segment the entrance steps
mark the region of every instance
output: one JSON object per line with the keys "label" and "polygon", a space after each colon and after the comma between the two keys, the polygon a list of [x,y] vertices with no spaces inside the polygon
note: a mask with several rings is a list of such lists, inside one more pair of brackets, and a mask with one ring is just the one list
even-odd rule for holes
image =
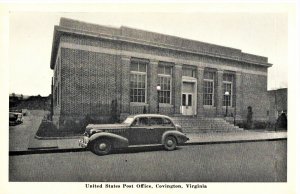
{"label": "entrance steps", "polygon": [[183,132],[188,133],[206,132],[213,131],[238,131],[243,130],[243,129],[233,125],[226,121],[225,119],[221,118],[213,118],[197,117],[177,116],[176,117],[172,117],[175,124],[178,124],[182,126],[182,128]]}

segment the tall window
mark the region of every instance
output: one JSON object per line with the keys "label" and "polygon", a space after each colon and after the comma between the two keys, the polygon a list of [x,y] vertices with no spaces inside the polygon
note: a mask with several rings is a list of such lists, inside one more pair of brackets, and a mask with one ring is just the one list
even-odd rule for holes
{"label": "tall window", "polygon": [[161,86],[161,90],[159,92],[159,103],[171,104],[171,91],[172,73],[172,67],[168,66],[159,65],[158,68],[158,81],[157,85]]}
{"label": "tall window", "polygon": [[203,100],[204,100],[203,104],[207,106],[213,106],[214,104],[214,72],[206,71],[204,73],[204,96]]}
{"label": "tall window", "polygon": [[[232,98],[233,82],[233,74],[224,73],[223,76],[223,106],[232,106]],[[226,97],[225,92],[227,92],[230,94],[228,95]]]}
{"label": "tall window", "polygon": [[141,61],[131,61],[130,68],[130,102],[140,102],[145,103],[146,101],[146,80],[147,66],[147,62]]}

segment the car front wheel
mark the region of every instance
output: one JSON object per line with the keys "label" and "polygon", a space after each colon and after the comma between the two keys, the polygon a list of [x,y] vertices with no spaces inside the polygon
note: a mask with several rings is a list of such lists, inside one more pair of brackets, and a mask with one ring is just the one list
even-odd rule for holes
{"label": "car front wheel", "polygon": [[174,150],[176,148],[177,144],[176,138],[173,136],[167,136],[164,141],[164,148],[169,151]]}
{"label": "car front wheel", "polygon": [[91,145],[90,148],[93,153],[100,156],[102,155],[106,155],[110,153],[112,149],[112,144],[109,140],[105,139],[99,139],[95,140]]}

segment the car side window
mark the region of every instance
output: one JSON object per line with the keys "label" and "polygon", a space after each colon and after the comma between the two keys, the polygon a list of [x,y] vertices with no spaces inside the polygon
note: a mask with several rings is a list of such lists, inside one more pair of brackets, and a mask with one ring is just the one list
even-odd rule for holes
{"label": "car side window", "polygon": [[148,124],[148,118],[146,117],[142,117],[135,119],[135,120],[132,125],[133,126],[139,127],[140,126],[147,126]]}
{"label": "car side window", "polygon": [[172,122],[168,119],[167,118],[163,118],[163,125],[166,126],[173,126]]}
{"label": "car side window", "polygon": [[163,119],[162,118],[158,118],[152,117],[154,118],[150,118],[149,121],[149,125],[162,125],[163,123]]}

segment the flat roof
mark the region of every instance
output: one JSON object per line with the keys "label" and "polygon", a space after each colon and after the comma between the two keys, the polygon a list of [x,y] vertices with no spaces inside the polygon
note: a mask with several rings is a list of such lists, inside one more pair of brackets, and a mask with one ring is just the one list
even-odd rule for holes
{"label": "flat roof", "polygon": [[270,67],[273,65],[269,63],[267,57],[260,56],[242,52],[240,49],[238,49],[222,46],[184,38],[162,34],[123,26],[119,28],[88,23],[76,20],[64,18],[60,18],[60,25],[54,27],[52,50],[51,57],[50,68],[54,70],[56,56],[61,34],[65,34],[104,39],[108,39],[114,41],[132,43],[172,50],[182,52],[214,57],[238,61],[266,67]]}

